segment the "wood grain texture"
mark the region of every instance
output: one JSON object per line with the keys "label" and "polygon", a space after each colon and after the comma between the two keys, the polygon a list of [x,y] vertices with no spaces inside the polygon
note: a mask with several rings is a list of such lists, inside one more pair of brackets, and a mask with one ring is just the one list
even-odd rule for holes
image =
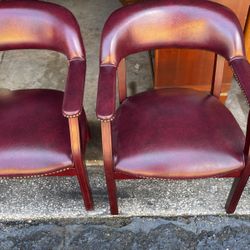
{"label": "wood grain texture", "polygon": [[[214,64],[214,54],[210,52],[194,50],[172,49],[161,49],[155,51],[155,88],[160,88],[168,86],[176,86],[180,87],[187,86],[197,89],[197,87],[202,85],[206,86],[205,89],[209,89],[212,81],[213,72]],[[250,0],[241,0],[237,1],[233,0],[217,0],[216,2],[226,5],[234,11],[238,17],[243,29],[246,22]],[[226,62],[224,69],[222,90],[223,90],[221,95],[225,97],[231,85],[232,73],[229,67]],[[249,32],[247,32],[249,41]],[[250,50],[248,47],[248,51]]]}
{"label": "wood grain texture", "polygon": [[119,96],[119,100],[121,104],[126,98],[127,96],[126,75],[126,62],[123,58],[119,64],[117,72],[118,84]]}
{"label": "wood grain texture", "polygon": [[225,60],[222,56],[218,55],[215,56],[214,67],[212,80],[212,84],[211,93],[218,98],[220,98],[222,83],[223,75]]}
{"label": "wood grain texture", "polygon": [[86,168],[83,162],[82,151],[81,147],[80,134],[79,120],[78,116],[73,118],[69,118],[68,120],[69,124],[70,136],[72,155],[73,160],[77,175],[78,180],[80,187],[86,210],[93,210],[93,205],[92,194],[91,194],[89,182],[87,173]]}
{"label": "wood grain texture", "polygon": [[[248,60],[249,62],[250,60],[250,8],[249,9],[248,16],[245,28],[245,40],[246,52]],[[250,2],[249,5],[250,6]]]}
{"label": "wood grain texture", "polygon": [[114,176],[113,167],[113,158],[112,149],[111,128],[111,122],[102,121],[101,123],[102,137],[103,157],[105,174],[107,187],[110,206],[110,211],[112,215],[116,215],[118,214],[117,193],[116,184]]}

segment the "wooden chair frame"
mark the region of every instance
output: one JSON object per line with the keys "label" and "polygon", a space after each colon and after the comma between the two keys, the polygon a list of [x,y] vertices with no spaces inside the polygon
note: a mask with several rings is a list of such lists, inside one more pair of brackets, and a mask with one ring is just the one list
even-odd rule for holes
{"label": "wooden chair frame", "polygon": [[[0,174],[0,178],[24,178],[44,176],[77,176],[85,206],[87,210],[93,210],[93,202],[83,156],[85,149],[85,145],[89,138],[89,132],[85,123],[88,121],[84,119],[84,128],[80,128],[81,120],[85,115],[83,111],[83,101],[86,66],[86,59],[84,45],[82,40],[80,28],[75,18],[71,12],[65,8],[55,4],[39,1],[4,1],[0,3],[0,51],[22,49],[43,49],[56,51],[62,53],[68,58],[69,66],[68,77],[63,97],[62,110],[63,115],[68,119],[69,131],[72,156],[72,166],[62,168],[57,171],[47,172],[39,174],[30,173],[28,174],[8,174],[4,176]],[[83,137],[81,131],[85,133]]]}
{"label": "wooden chair frame", "polygon": [[[136,176],[122,173],[114,170],[112,142],[112,121],[114,118],[116,109],[114,98],[115,100],[116,71],[117,73],[119,98],[121,105],[127,96],[126,89],[126,72],[125,57],[130,54],[144,50],[149,50],[155,48],[171,47],[171,42],[178,48],[177,44],[184,48],[196,48],[203,49],[215,52],[214,70],[211,88],[211,94],[218,98],[220,97],[224,63],[226,58],[233,69],[249,103],[250,103],[250,88],[246,85],[250,78],[250,67],[245,57],[243,34],[238,19],[229,9],[222,7],[218,4],[210,2],[206,2],[182,0],[175,4],[168,0],[156,1],[149,1],[131,6],[124,7],[111,14],[103,29],[101,47],[100,69],[97,104],[97,116],[101,121],[102,138],[104,165],[107,186],[109,197],[110,208],[111,214],[118,214],[117,195],[116,180],[129,179],[140,179]],[[149,37],[150,29],[161,29],[160,25],[154,27],[154,22],[150,17],[142,19],[148,24],[142,23],[139,17],[145,17],[150,10],[154,7],[154,12],[157,8],[161,9],[161,15],[164,11],[171,15],[171,8],[180,10],[184,7],[183,11],[186,5],[192,5],[195,14],[198,6],[197,13],[204,11],[203,15],[205,21],[210,22],[210,17],[206,15],[206,9],[214,10],[219,19],[225,16],[234,24],[229,28],[235,36],[241,37],[241,43],[238,43],[234,50],[228,49],[226,53],[218,53],[218,51],[223,51],[226,46],[230,47],[230,42],[233,43],[233,39],[224,43],[220,49],[216,44],[206,44],[201,38],[200,43],[194,45],[173,35],[173,37],[166,36],[165,43],[161,37],[160,41],[153,37]],[[231,174],[226,174],[220,177],[234,177],[235,179],[226,204],[226,210],[228,214],[234,212],[250,174],[249,162],[250,126],[248,120],[248,128],[246,137],[245,148],[243,153],[245,157],[245,167],[241,173]],[[135,29],[139,29],[141,23],[144,28],[145,38],[139,39],[136,35]],[[133,36],[129,36],[130,41],[127,41],[130,27],[133,29]],[[227,20],[222,24],[217,25],[228,25]],[[125,48],[123,48],[123,42],[127,42]],[[210,31],[212,36],[213,31],[206,30],[206,33]],[[138,13],[138,19],[134,18]],[[123,27],[123,31],[117,27]],[[241,65],[242,71],[239,73]],[[145,27],[148,27],[148,31]]]}

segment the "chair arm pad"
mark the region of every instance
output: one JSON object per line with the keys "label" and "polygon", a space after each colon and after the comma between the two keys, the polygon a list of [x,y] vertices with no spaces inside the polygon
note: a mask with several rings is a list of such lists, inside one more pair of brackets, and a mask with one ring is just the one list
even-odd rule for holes
{"label": "chair arm pad", "polygon": [[86,64],[85,60],[78,58],[80,59],[75,59],[70,61],[68,75],[67,82],[65,88],[62,111],[65,117],[73,117],[80,116],[81,113],[83,108],[83,100],[84,90],[85,80]]}
{"label": "chair arm pad", "polygon": [[249,105],[250,105],[250,65],[248,61],[244,58],[239,58],[234,60],[229,64],[231,64],[234,74],[234,75],[240,86],[246,98]]}
{"label": "chair arm pad", "polygon": [[111,120],[113,119],[116,107],[116,67],[115,67],[111,65],[106,66],[102,65],[100,68],[99,80],[98,85],[97,101],[96,108],[96,114],[99,120]]}

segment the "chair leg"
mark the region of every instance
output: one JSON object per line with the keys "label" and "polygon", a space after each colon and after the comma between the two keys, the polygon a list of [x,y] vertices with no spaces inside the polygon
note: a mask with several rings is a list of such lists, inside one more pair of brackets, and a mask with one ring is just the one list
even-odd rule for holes
{"label": "chair leg", "polygon": [[109,202],[110,206],[110,211],[112,215],[117,215],[118,213],[117,193],[116,183],[114,178],[107,173],[106,174],[106,182],[108,193]]}
{"label": "chair leg", "polygon": [[80,135],[79,122],[78,117],[71,117],[67,120],[69,121],[70,137],[72,153],[74,164],[76,170],[77,176],[82,194],[86,210],[92,210],[93,208],[93,202],[87,173],[86,168],[83,162],[82,152],[81,145]]}
{"label": "chair leg", "polygon": [[78,181],[80,186],[80,188],[85,206],[86,210],[93,210],[93,201],[91,193],[90,188],[88,177],[85,165],[83,163],[76,166],[75,166],[76,168]]}
{"label": "chair leg", "polygon": [[246,185],[249,178],[249,171],[250,170],[246,169],[239,178],[235,178],[235,179],[232,185],[227,201],[225,207],[227,213],[229,214],[234,213],[235,210],[237,206],[243,191]]}
{"label": "chair leg", "polygon": [[110,121],[106,122],[103,121],[101,122],[102,136],[103,154],[104,166],[106,181],[110,206],[110,211],[112,215],[117,215],[118,213],[117,197],[116,184],[113,174],[113,167],[112,150],[111,129],[111,123]]}

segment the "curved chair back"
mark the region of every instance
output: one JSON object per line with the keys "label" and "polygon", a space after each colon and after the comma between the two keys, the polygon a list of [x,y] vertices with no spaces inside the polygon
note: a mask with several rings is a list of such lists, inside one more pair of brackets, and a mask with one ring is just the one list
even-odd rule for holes
{"label": "curved chair back", "polygon": [[74,17],[70,11],[58,5],[50,3],[38,1],[27,1],[4,1],[0,3],[0,50],[25,49],[45,49],[57,51],[63,53],[70,59],[78,57],[85,58],[85,53],[79,27]]}
{"label": "curved chair back", "polygon": [[100,60],[102,65],[106,64],[118,66],[120,60],[128,55],[134,53],[155,48],[164,48],[168,47],[177,48],[190,48],[201,49],[211,51],[221,55],[229,61],[236,57],[241,57],[245,55],[242,30],[238,20],[234,13],[228,8],[216,3],[208,1],[192,0],[181,0],[177,1],[171,0],[160,0],[158,1],[149,1],[121,8],[113,13],[107,21],[104,27],[102,37],[102,43]]}

